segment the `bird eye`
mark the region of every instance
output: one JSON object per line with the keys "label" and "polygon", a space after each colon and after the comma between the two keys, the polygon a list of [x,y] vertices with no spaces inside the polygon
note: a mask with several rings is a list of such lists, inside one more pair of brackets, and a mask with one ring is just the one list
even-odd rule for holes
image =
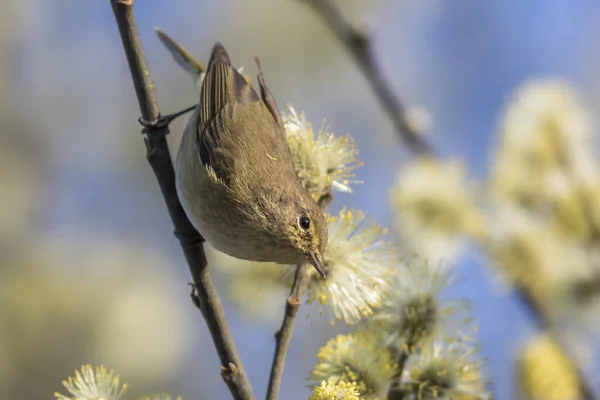
{"label": "bird eye", "polygon": [[299,226],[304,230],[308,230],[310,227],[310,219],[305,215],[303,215],[299,217]]}

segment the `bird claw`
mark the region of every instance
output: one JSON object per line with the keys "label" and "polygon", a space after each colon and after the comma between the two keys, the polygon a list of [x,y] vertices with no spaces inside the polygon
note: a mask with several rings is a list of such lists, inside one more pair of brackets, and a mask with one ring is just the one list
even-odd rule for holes
{"label": "bird claw", "polygon": [[200,300],[198,294],[197,289],[194,283],[188,283],[188,284],[191,288],[190,297],[195,307],[199,309],[201,308]]}
{"label": "bird claw", "polygon": [[138,120],[139,124],[143,126],[145,129],[150,130],[155,130],[162,129],[167,127],[171,121],[167,119],[159,114],[157,119],[153,120],[154,121],[149,121],[143,118],[144,117],[139,117]]}
{"label": "bird claw", "polygon": [[149,134],[153,132],[157,132],[162,131],[161,133],[165,135],[170,134],[169,125],[173,119],[170,115],[162,116],[159,114],[158,118],[154,120],[150,121],[146,120],[142,117],[138,118],[138,123],[143,126],[141,133],[144,134]]}

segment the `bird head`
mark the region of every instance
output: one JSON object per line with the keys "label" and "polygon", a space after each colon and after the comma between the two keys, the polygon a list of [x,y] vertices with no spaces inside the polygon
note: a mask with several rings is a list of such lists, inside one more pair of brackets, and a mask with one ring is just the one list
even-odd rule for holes
{"label": "bird head", "polygon": [[295,193],[293,196],[284,196],[284,200],[275,209],[279,211],[275,217],[278,221],[277,224],[285,229],[278,230],[281,236],[280,239],[286,243],[284,247],[292,251],[299,262],[306,261],[310,263],[322,277],[326,277],[326,272],[323,263],[323,257],[327,246],[328,238],[327,222],[320,208],[310,195],[303,190],[293,191],[287,194]]}

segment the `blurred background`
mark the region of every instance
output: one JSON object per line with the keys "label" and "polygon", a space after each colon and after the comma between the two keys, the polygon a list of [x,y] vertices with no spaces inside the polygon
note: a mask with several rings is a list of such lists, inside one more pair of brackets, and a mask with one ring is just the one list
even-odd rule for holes
{"label": "blurred background", "polygon": [[[139,110],[109,0],[89,2],[26,0],[3,0],[0,16],[0,302],[0,387],[5,398],[42,399],[61,389],[61,381],[86,362],[114,368],[130,386],[131,398],[153,391],[167,391],[184,398],[225,399],[229,394],[219,375],[218,360],[202,317],[189,301],[187,282],[191,280],[152,171],[148,166],[137,120]],[[531,80],[556,79],[571,85],[590,121],[588,150],[594,158],[598,142],[593,125],[600,106],[600,3],[595,0],[461,0],[338,0],[338,4],[349,20],[370,30],[376,57],[390,85],[427,128],[425,133],[443,159],[462,159],[468,180],[485,183],[493,171],[505,111],[513,93]],[[389,196],[400,169],[412,160],[356,65],[316,15],[306,6],[294,0],[180,0],[162,1],[137,1],[137,21],[163,115],[196,103],[196,88],[157,39],[153,29],[159,26],[204,62],[215,40],[224,42],[235,64],[254,77],[253,54],[260,55],[265,75],[281,109],[289,102],[318,128],[325,117],[335,133],[349,133],[356,140],[364,166],[356,171],[363,183],[350,194],[337,194],[331,208],[334,213],[344,205],[361,209],[385,227],[393,228],[396,213]],[[448,295],[470,300],[483,355],[488,359],[486,371],[498,399],[525,398],[523,379],[540,359],[548,366],[558,362],[540,340],[536,325],[477,245],[469,244],[454,258],[456,277]],[[210,252],[231,328],[257,396],[264,397],[274,345],[273,334],[282,319],[285,291],[270,293],[269,307],[250,312],[239,307],[234,296],[227,296],[226,274],[219,274],[219,257]],[[307,399],[306,376],[316,361],[317,350],[344,327],[331,325],[327,315],[299,319],[285,371],[281,399]],[[590,309],[583,322],[568,320],[564,334],[580,367],[597,379],[595,330],[599,314]],[[185,117],[173,123],[169,140],[172,152],[177,150]],[[570,391],[546,395],[527,394],[534,399],[577,399]],[[594,379],[593,386],[600,392],[600,380]]]}

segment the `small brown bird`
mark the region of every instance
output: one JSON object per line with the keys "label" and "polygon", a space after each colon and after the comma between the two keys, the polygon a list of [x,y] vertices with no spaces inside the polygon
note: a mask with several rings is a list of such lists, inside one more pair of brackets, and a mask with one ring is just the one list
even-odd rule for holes
{"label": "small brown bird", "polygon": [[218,250],[239,259],[287,264],[296,264],[307,260],[325,277],[322,261],[328,238],[327,225],[319,206],[301,185],[296,175],[282,120],[275,101],[266,84],[257,58],[258,75],[261,97],[232,65],[226,50],[219,42],[213,46],[206,74],[202,84],[199,104],[188,121],[184,131],[176,162],[176,182],[179,198],[189,218],[198,231]]}

